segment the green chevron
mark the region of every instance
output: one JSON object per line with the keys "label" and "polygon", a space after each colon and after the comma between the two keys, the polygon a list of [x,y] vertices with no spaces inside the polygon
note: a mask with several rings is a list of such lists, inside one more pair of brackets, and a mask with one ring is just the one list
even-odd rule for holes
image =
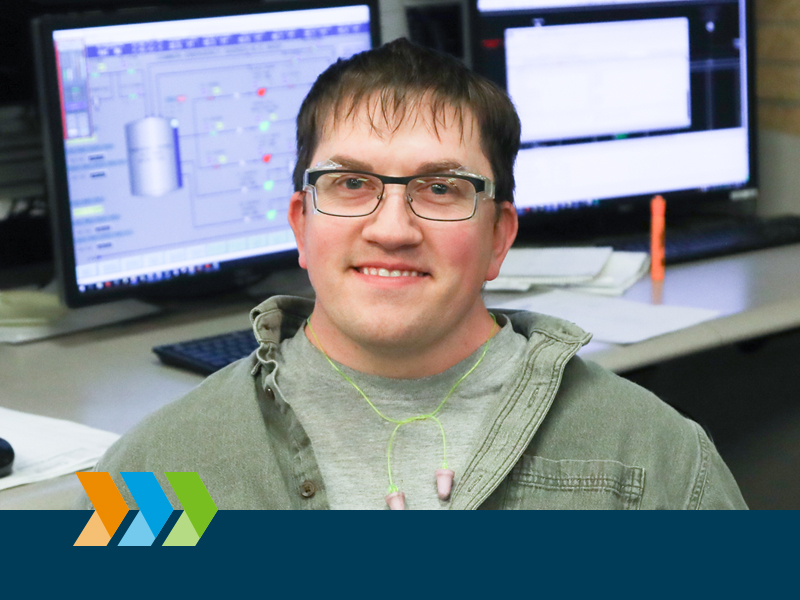
{"label": "green chevron", "polygon": [[196,546],[218,509],[199,476],[196,472],[166,472],[165,475],[184,509],[183,513],[165,541],[163,546]]}
{"label": "green chevron", "polygon": [[200,539],[193,527],[186,512],[182,513],[166,540],[164,541],[163,546],[195,546]]}

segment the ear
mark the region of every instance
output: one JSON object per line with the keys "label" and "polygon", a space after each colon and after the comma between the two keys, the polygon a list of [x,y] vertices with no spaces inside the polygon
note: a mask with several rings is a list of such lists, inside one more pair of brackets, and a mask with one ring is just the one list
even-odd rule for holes
{"label": "ear", "polygon": [[510,202],[503,202],[500,206],[500,213],[494,225],[493,240],[492,257],[486,277],[487,282],[493,280],[498,276],[501,265],[504,260],[516,237],[518,230],[518,217],[515,206]]}
{"label": "ear", "polygon": [[299,254],[299,266],[304,269],[307,269],[307,261],[305,247],[306,219],[305,200],[306,192],[301,191],[295,193],[291,196],[288,213],[288,220],[294,234]]}

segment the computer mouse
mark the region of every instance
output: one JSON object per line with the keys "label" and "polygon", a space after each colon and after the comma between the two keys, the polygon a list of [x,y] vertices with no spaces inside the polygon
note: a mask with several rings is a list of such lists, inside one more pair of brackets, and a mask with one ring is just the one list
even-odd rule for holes
{"label": "computer mouse", "polygon": [[0,437],[0,477],[10,475],[12,471],[12,467],[15,455],[11,445],[4,439]]}

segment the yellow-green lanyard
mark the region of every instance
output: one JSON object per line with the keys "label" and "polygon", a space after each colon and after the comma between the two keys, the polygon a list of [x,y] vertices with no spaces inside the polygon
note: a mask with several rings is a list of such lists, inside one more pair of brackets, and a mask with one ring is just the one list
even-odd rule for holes
{"label": "yellow-green lanyard", "polygon": [[[441,411],[447,401],[462,382],[480,365],[488,350],[492,336],[485,342],[483,350],[477,362],[463,375],[454,384],[435,410],[428,414],[423,414],[402,419],[394,419],[383,414],[351,378],[340,369],[330,358],[313,330],[309,317],[307,321],[308,328],[321,351],[333,369],[354,387],[379,417],[396,425],[390,437],[387,449],[387,467],[389,483],[389,494],[399,491],[393,482],[391,463],[391,449],[393,441],[398,430],[401,426],[414,421],[432,420],[438,425],[442,435],[443,449],[443,459],[442,468],[447,469],[447,454],[445,433],[442,425],[436,415]],[[496,326],[496,317],[490,313],[494,323]]]}

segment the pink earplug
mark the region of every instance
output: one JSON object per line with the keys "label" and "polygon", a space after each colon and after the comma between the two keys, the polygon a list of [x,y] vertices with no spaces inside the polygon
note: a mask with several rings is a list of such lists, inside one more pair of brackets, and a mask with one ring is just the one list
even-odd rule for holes
{"label": "pink earplug", "polygon": [[452,484],[454,477],[454,471],[447,469],[439,469],[435,471],[437,483],[437,488],[438,498],[442,500],[447,500],[449,497],[451,492]]}
{"label": "pink earplug", "polygon": [[385,500],[391,510],[404,510],[405,506],[404,505],[405,494],[400,491],[396,491],[386,496]]}

